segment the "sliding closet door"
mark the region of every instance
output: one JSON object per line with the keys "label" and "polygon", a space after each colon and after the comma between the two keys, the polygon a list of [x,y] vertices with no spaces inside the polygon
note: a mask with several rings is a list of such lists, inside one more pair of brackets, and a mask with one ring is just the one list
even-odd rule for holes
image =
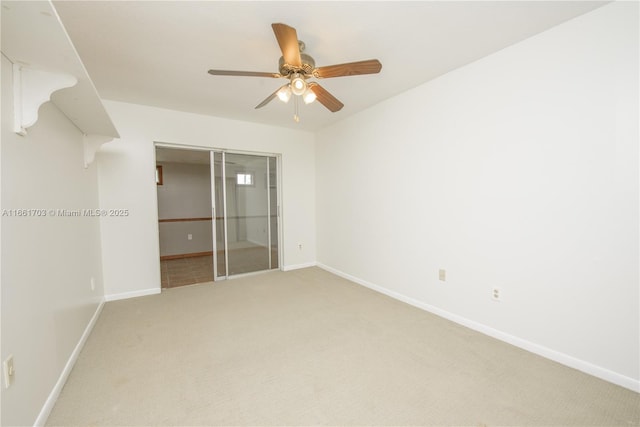
{"label": "sliding closet door", "polygon": [[225,153],[225,183],[227,254],[227,275],[234,275],[270,269],[272,265],[270,233],[270,205],[269,164],[268,157],[250,155]]}
{"label": "sliding closet door", "polygon": [[279,268],[279,215],[277,158],[263,155],[238,154],[212,150],[196,150],[165,147],[156,147],[158,198],[159,235],[161,262],[162,284],[164,288],[224,279],[230,276]]}
{"label": "sliding closet door", "polygon": [[268,177],[269,199],[269,211],[270,225],[269,234],[271,262],[270,263],[270,268],[275,269],[279,267],[278,249],[279,247],[278,232],[279,205],[277,187],[278,189],[277,159],[275,157],[268,157]]}
{"label": "sliding closet door", "polygon": [[213,192],[212,197],[213,204],[212,209],[214,237],[215,247],[214,251],[215,279],[222,278],[226,278],[227,274],[226,261],[226,247],[225,243],[226,239],[225,232],[226,228],[225,224],[224,185],[223,186],[224,178],[223,174],[224,172],[223,153],[219,152],[211,152],[212,162],[212,168],[211,172],[212,178],[212,188]]}

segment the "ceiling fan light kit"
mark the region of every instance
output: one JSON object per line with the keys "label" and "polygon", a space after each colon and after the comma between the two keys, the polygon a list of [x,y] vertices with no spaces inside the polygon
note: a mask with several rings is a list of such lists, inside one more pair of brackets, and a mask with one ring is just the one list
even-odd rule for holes
{"label": "ceiling fan light kit", "polygon": [[298,40],[295,28],[281,23],[273,23],[272,28],[283,55],[279,60],[279,73],[220,70],[208,70],[209,74],[219,76],[247,76],[254,77],[287,78],[289,82],[277,90],[255,107],[257,109],[262,108],[276,97],[286,103],[290,100],[292,95],[297,95],[294,99],[294,121],[299,122],[298,107],[298,97],[302,97],[305,104],[310,104],[316,100],[332,112],[337,112],[345,105],[316,82],[306,82],[310,77],[319,79],[336,77],[379,73],[383,65],[376,59],[334,65],[316,68],[314,59],[309,55],[303,52],[305,48],[304,42]]}
{"label": "ceiling fan light kit", "polygon": [[305,92],[307,88],[307,84],[304,78],[299,73],[295,73],[291,75],[291,82],[290,84],[292,93],[295,95],[300,96]]}
{"label": "ceiling fan light kit", "polygon": [[303,96],[303,101],[306,103],[304,104],[309,104],[315,101],[317,97],[313,91],[309,88],[307,88],[302,96]]}
{"label": "ceiling fan light kit", "polygon": [[279,99],[285,103],[289,103],[287,102],[291,99],[292,92],[291,88],[289,84],[283,86],[277,91],[277,95]]}

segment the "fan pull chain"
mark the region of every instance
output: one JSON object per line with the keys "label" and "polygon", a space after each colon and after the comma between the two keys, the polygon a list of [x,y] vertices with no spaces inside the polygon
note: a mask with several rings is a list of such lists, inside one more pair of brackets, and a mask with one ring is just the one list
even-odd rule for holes
{"label": "fan pull chain", "polygon": [[299,114],[299,107],[298,96],[294,96],[294,114],[293,118],[296,123],[297,123],[300,121]]}

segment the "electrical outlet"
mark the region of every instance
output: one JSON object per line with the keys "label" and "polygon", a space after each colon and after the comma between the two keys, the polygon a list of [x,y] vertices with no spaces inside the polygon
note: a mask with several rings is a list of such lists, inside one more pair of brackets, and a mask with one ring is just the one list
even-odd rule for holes
{"label": "electrical outlet", "polygon": [[91,276],[90,282],[90,286],[92,291],[96,290],[95,289],[95,279],[92,277]]}
{"label": "electrical outlet", "polygon": [[446,270],[444,269],[439,269],[438,276],[440,281],[446,281]]}
{"label": "electrical outlet", "polygon": [[7,359],[3,362],[3,366],[4,380],[5,388],[9,388],[13,384],[15,377],[15,370],[14,366],[13,355],[9,355]]}
{"label": "electrical outlet", "polygon": [[188,234],[187,236],[188,240],[192,240],[193,239],[193,235],[192,234]]}
{"label": "electrical outlet", "polygon": [[496,287],[495,286],[492,290],[492,294],[491,297],[493,301],[500,302],[501,300],[501,289]]}

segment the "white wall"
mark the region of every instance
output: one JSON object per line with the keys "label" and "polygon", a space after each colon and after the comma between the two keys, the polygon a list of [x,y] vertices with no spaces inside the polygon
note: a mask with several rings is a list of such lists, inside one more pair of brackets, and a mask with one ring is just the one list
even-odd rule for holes
{"label": "white wall", "polygon": [[[212,235],[212,221],[162,222],[158,224],[159,232],[160,257],[176,255],[195,254],[206,252],[212,252],[213,248]],[[191,235],[191,240],[188,239],[189,235]]]}
{"label": "white wall", "polygon": [[[317,137],[317,227],[319,263],[335,271],[453,319],[623,385],[640,390],[638,239],[638,3],[610,4],[441,77],[321,131]],[[493,286],[502,288],[503,302],[493,302],[490,297]],[[447,282],[438,281],[439,268],[447,269]]]}
{"label": "white wall", "polygon": [[[2,304],[1,308],[2,360],[12,353],[16,370],[15,383],[8,389],[1,390],[2,425],[33,425],[102,299],[103,293],[100,246],[99,220],[88,217],[57,217],[51,214],[50,209],[98,209],[96,166],[84,170],[81,132],[51,103],[44,104],[39,111],[39,119],[24,138],[13,133],[13,95],[11,83],[12,70],[9,61],[2,56],[1,196],[2,219]],[[46,216],[9,216],[12,209],[44,209]],[[95,291],[91,290],[91,277],[95,278]]]}
{"label": "white wall", "polygon": [[209,164],[195,164],[164,162],[158,162],[163,168],[163,185],[157,185],[158,205],[158,211],[160,219],[172,219],[206,217],[211,216],[211,189],[210,168]]}
{"label": "white wall", "polygon": [[159,233],[160,257],[168,256],[192,254],[200,254],[204,252],[212,252],[213,248],[212,235],[212,221],[201,221],[169,222],[163,222],[159,223]]}
{"label": "white wall", "polygon": [[[97,156],[99,164],[100,208],[129,208],[131,213],[127,218],[102,218],[103,268],[107,298],[157,292],[160,288],[157,199],[156,195],[154,142],[159,142],[277,154],[281,154],[282,170],[283,264],[286,269],[315,263],[315,150],[313,134],[305,132],[118,102],[105,101],[105,105],[121,136],[120,140],[104,145]],[[303,243],[303,251],[298,250],[298,243]]]}
{"label": "white wall", "polygon": [[[158,162],[163,168],[163,185],[157,185],[158,213],[160,219],[171,219],[202,218],[211,217],[211,181],[209,165],[166,162]],[[159,222],[160,256],[208,252],[213,251],[212,232],[212,221],[189,221],[185,222]],[[187,239],[190,233],[192,240]]]}

